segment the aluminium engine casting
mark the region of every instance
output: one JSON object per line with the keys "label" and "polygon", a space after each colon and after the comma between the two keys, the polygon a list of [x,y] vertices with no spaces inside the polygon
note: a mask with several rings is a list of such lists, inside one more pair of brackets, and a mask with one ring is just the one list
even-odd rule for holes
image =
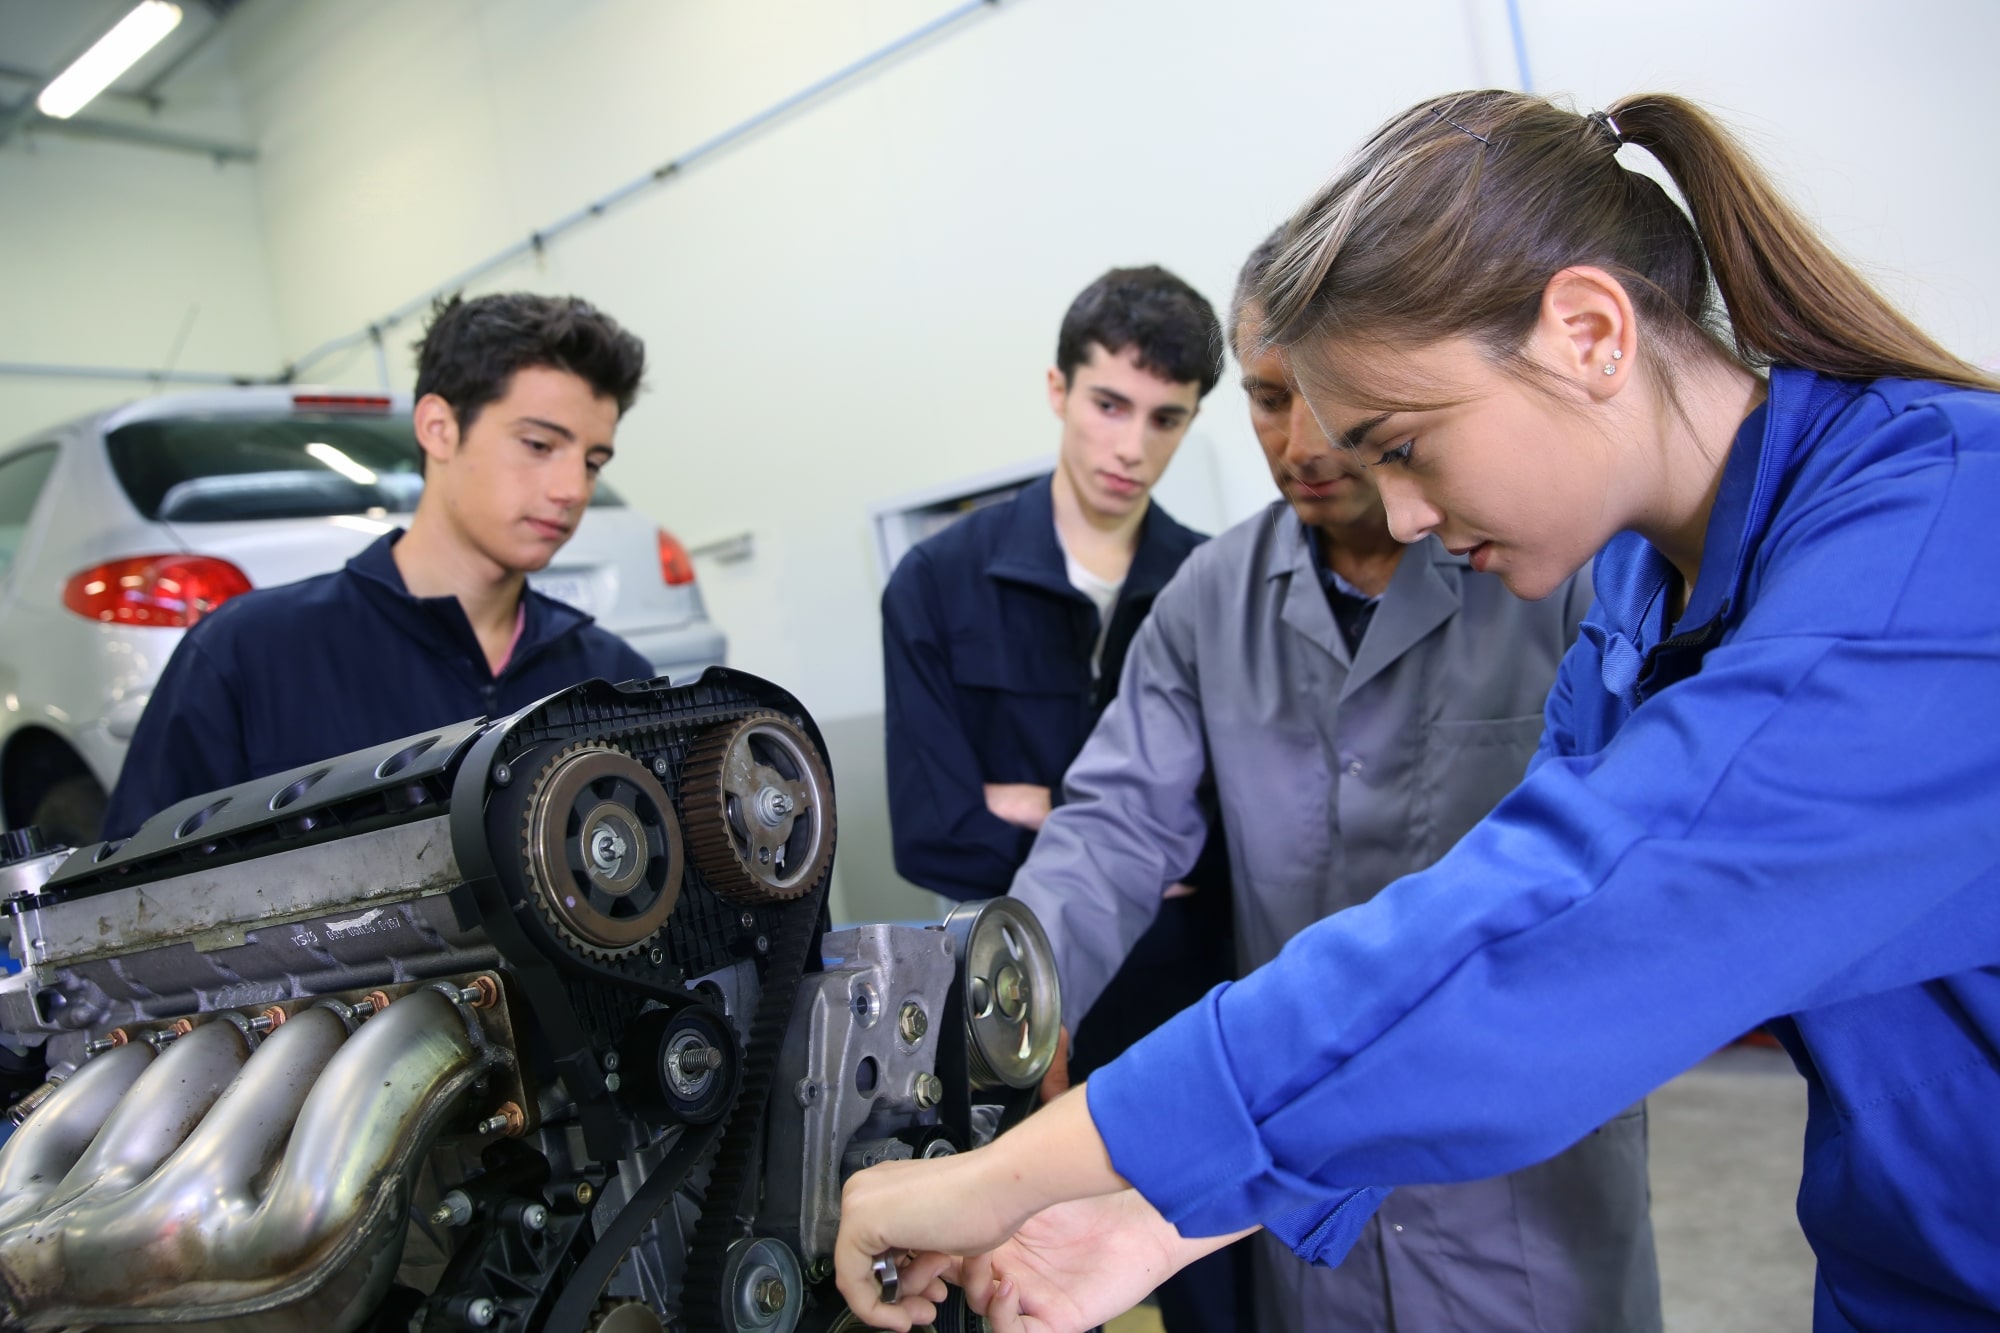
{"label": "aluminium engine casting", "polygon": [[[301,1333],[478,1328],[506,1331],[831,1330],[853,1326],[829,1279],[841,1182],[878,1161],[962,1150],[1026,1114],[1053,1055],[1060,1003],[1046,940],[1029,912],[1009,899],[961,908],[941,925],[828,928],[825,906],[835,843],[834,787],[818,730],[793,696],[747,674],[714,668],[692,684],[586,682],[501,721],[473,720],[194,799],[159,814],[127,842],[49,851],[13,835],[0,854],[0,905],[22,970],[0,982],[0,1068],[38,1058],[46,1073],[8,1111],[18,1127],[0,1153],[0,1327],[33,1331],[142,1324]],[[974,1322],[953,1304],[940,1328]]]}

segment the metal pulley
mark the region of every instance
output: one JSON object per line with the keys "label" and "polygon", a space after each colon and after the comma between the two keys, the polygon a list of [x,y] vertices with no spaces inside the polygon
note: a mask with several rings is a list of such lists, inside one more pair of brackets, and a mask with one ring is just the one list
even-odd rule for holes
{"label": "metal pulley", "polygon": [[724,898],[747,905],[789,902],[808,892],[827,870],[834,848],[834,809],[831,779],[814,742],[792,721],[773,711],[760,711],[710,731],[692,749],[683,772],[682,787],[692,855],[710,886]]}
{"label": "metal pulley", "polygon": [[520,833],[525,876],[545,916],[566,941],[585,952],[611,958],[637,952],[663,927],[678,901],[684,862],[680,825],[668,796],[654,775],[625,752],[604,744],[578,743],[559,749],[536,770]]}
{"label": "metal pulley", "polygon": [[1052,946],[1034,914],[1014,899],[1004,897],[958,905],[945,920],[945,929],[953,937],[968,1031],[968,1065],[974,1087],[1025,1089],[1038,1085],[1054,1060],[1061,1020],[1061,997]]}

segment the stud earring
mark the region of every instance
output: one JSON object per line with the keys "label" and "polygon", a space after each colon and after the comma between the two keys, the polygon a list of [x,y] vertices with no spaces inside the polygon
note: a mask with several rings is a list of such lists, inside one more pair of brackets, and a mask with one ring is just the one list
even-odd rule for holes
{"label": "stud earring", "polygon": [[1611,354],[1614,363],[1609,363],[1604,366],[1604,373],[1607,375],[1615,374],[1617,369],[1615,362],[1622,360],[1624,355],[1621,349],[1615,349]]}

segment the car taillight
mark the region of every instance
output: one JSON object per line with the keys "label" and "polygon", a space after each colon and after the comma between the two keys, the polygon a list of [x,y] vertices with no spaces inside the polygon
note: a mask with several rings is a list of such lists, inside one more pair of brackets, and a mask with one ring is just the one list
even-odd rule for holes
{"label": "car taillight", "polygon": [[658,551],[663,582],[671,586],[682,585],[694,582],[696,577],[691,557],[680,541],[665,529],[658,529]]}
{"label": "car taillight", "polygon": [[128,558],[103,564],[74,575],[65,586],[64,605],[78,615],[108,623],[187,629],[228,599],[251,590],[253,585],[239,567],[219,558],[195,555],[159,555]]}

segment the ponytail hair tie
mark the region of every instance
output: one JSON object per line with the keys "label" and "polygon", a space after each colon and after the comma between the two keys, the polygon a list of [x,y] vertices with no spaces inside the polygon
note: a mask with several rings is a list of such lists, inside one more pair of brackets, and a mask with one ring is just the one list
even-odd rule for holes
{"label": "ponytail hair tie", "polygon": [[1586,118],[1600,127],[1609,135],[1615,146],[1622,146],[1627,142],[1615,120],[1605,111],[1594,111]]}

